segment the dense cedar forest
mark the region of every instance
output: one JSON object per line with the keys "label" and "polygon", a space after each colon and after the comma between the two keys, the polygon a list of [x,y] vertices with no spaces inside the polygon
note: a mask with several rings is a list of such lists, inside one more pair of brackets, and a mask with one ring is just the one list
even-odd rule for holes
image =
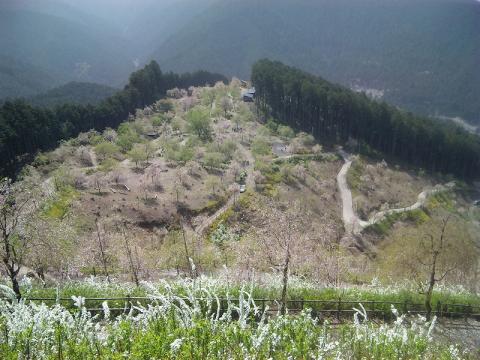
{"label": "dense cedar forest", "polygon": [[260,60],[253,66],[252,81],[257,90],[257,104],[262,111],[293,127],[310,133],[318,139],[343,143],[353,138],[359,142],[359,149],[373,149],[431,171],[452,174],[467,180],[480,177],[480,138],[454,125],[436,122],[428,118],[420,117],[399,110],[391,106],[368,99],[365,95],[359,94],[318,77],[281,63],[268,60]]}
{"label": "dense cedar forest", "polygon": [[199,86],[227,80],[224,76],[203,71],[180,75],[172,73],[163,74],[158,64],[153,61],[142,69],[131,74],[129,81],[125,88],[96,106],[66,104],[50,109],[45,109],[34,107],[21,100],[6,102],[0,109],[0,152],[1,156],[0,175],[13,177],[25,162],[31,159],[36,152],[54,148],[61,139],[68,139],[91,129],[102,130],[108,127],[116,127],[138,108],[142,108],[151,104],[165,95],[166,90],[176,87],[186,88],[190,86]]}

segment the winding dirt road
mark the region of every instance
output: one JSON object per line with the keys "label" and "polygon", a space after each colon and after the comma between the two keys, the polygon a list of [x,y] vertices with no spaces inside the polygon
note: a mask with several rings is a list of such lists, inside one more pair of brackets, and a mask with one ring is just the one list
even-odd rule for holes
{"label": "winding dirt road", "polygon": [[412,211],[420,208],[425,205],[426,202],[429,197],[435,194],[453,189],[455,187],[455,183],[451,182],[444,185],[437,185],[430,189],[425,190],[418,195],[417,202],[412,205],[407,207],[387,210],[375,213],[371,218],[366,221],[360,219],[353,209],[353,202],[351,190],[349,188],[347,182],[347,175],[353,161],[350,155],[340,148],[338,152],[345,162],[337,176],[337,182],[342,201],[342,214],[346,235],[358,235],[366,228],[382,221],[389,215]]}

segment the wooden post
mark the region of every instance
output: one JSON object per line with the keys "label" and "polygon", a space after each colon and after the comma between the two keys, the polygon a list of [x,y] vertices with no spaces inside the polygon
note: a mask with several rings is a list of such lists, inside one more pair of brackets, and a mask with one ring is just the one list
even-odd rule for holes
{"label": "wooden post", "polygon": [[129,296],[128,294],[126,298],[127,300],[127,308],[128,312],[130,312],[131,306],[130,294]]}
{"label": "wooden post", "polygon": [[337,320],[340,321],[340,317],[341,303],[341,298],[338,299],[337,312]]}

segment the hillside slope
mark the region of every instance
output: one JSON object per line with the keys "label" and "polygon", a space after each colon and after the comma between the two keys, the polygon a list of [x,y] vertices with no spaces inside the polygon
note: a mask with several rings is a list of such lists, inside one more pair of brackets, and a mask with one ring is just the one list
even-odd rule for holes
{"label": "hillside slope", "polygon": [[480,3],[468,0],[455,0],[387,1],[369,0],[360,2],[323,0],[319,1],[268,0],[264,1],[245,0],[241,1],[225,1],[217,3],[181,31],[171,37],[152,54],[167,69],[187,71],[199,66],[232,75],[248,78],[251,64],[260,58],[266,57],[273,58],[321,75],[332,81],[360,89],[374,89],[388,101],[413,111],[431,115],[458,115],[477,122],[480,111],[480,75],[474,62],[480,57]]}

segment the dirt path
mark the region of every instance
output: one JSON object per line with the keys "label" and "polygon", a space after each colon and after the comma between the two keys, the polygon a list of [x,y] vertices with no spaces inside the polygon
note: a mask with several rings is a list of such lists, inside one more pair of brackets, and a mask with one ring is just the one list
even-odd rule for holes
{"label": "dirt path", "polygon": [[[203,221],[194,231],[199,235],[203,235],[208,228],[224,213],[230,208],[234,205],[235,199],[242,195],[240,194],[233,194],[227,201],[224,205],[213,214]],[[248,165],[246,169],[247,175],[246,182],[246,186],[247,190],[254,188],[255,184],[253,176],[254,168],[255,161],[253,155],[242,145],[238,146],[248,162]]]}
{"label": "dirt path", "polygon": [[352,194],[347,183],[347,175],[353,161],[350,155],[341,149],[338,152],[345,162],[337,176],[337,182],[342,201],[342,214],[345,230],[348,235],[358,235],[366,228],[382,221],[389,215],[412,211],[421,208],[426,202],[429,197],[435,194],[453,189],[455,187],[455,183],[451,182],[444,185],[437,185],[431,189],[425,190],[418,195],[417,202],[408,207],[387,210],[378,212],[366,221],[363,220],[358,217],[353,208],[353,203]]}
{"label": "dirt path", "polygon": [[415,210],[421,208],[426,202],[429,197],[438,193],[450,190],[454,188],[455,184],[453,181],[444,185],[437,185],[431,189],[425,190],[419,194],[416,203],[408,207],[387,210],[379,212],[375,214],[367,221],[360,221],[360,225],[364,228],[375,224],[383,220],[386,216]]}
{"label": "dirt path", "polygon": [[350,159],[350,155],[340,149],[339,154],[341,155],[345,162],[337,176],[337,183],[342,201],[342,216],[346,233],[350,235],[351,234],[356,234],[360,233],[363,229],[360,224],[360,220],[353,210],[353,201],[352,194],[348,186],[347,181],[347,175],[350,168],[352,164],[352,160]]}

